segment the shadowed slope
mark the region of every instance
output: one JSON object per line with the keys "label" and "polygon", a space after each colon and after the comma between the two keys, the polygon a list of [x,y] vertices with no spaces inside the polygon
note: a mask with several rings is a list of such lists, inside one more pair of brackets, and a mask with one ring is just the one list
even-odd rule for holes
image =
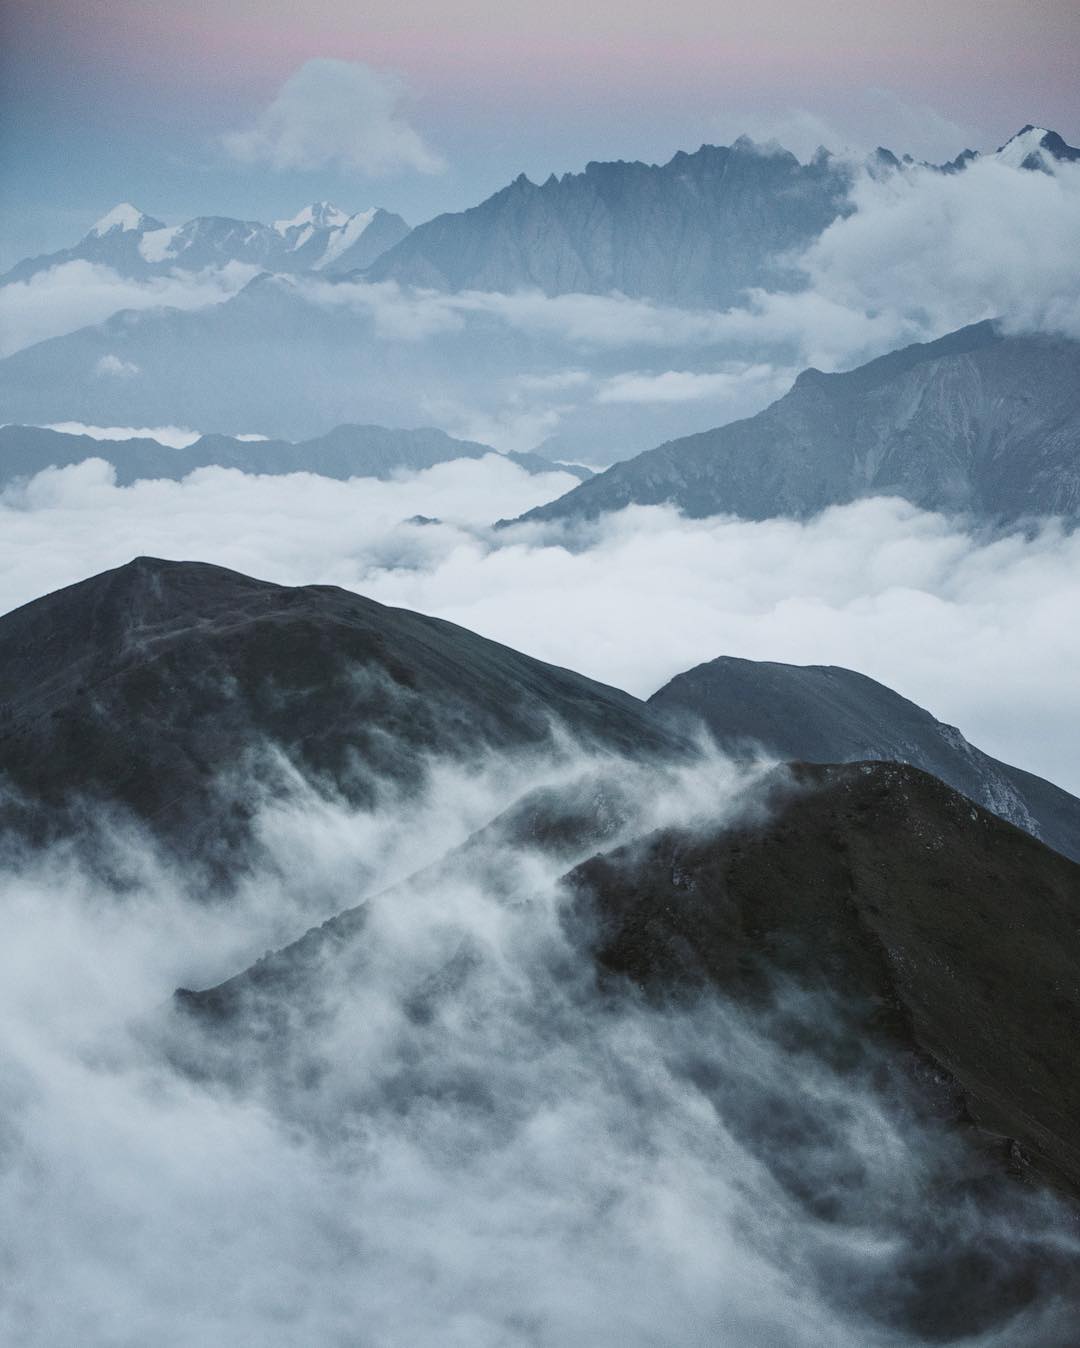
{"label": "shadowed slope", "polygon": [[686,746],[632,696],[541,662],[446,622],[382,605],[332,586],[284,587],[205,564],[143,558],[33,602],[0,619],[0,770],[9,792],[4,821],[40,841],[77,828],[80,801],[119,807],[146,822],[173,845],[228,865],[264,790],[279,790],[291,770],[356,804],[371,804],[381,782],[407,788],[422,782],[427,757],[551,747],[560,728],[583,744],[630,754],[682,752]]}
{"label": "shadowed slope", "polygon": [[936,720],[930,713],[876,681],[851,670],[829,666],[802,666],[722,657],[678,675],[649,699],[650,707],[704,723],[722,750],[738,756],[763,753],[778,759],[825,763],[873,759],[910,763],[940,778],[947,784],[1076,861],[1080,861],[1080,801],[1048,781],[990,757],[969,743],[957,728]]}

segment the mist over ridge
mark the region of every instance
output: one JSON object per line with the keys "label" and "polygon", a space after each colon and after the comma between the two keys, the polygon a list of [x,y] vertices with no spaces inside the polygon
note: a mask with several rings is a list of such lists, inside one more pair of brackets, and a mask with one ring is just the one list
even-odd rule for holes
{"label": "mist over ridge", "polygon": [[439,3],[189,6],[181,15],[134,0],[60,1],[48,18],[26,6],[5,26],[0,302],[0,1342],[21,1348],[690,1348],[1075,1348],[1080,1312],[1080,623],[1080,160],[1075,6],[762,1],[757,7]]}

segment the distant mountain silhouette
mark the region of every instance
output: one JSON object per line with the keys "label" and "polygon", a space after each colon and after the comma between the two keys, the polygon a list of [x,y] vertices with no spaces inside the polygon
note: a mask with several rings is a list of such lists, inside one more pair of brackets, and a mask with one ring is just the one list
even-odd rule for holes
{"label": "distant mountain silhouette", "polygon": [[[478,459],[498,451],[479,443],[455,439],[434,428],[403,430],[374,426],[342,425],[315,439],[296,443],[268,440],[243,440],[221,435],[206,435],[185,448],[174,448],[147,437],[110,440],[38,427],[11,425],[0,427],[0,486],[33,475],[49,467],[64,467],[97,457],[114,465],[118,486],[146,479],[179,480],[200,467],[219,466],[254,474],[275,475],[302,472],[343,480],[355,477],[370,477],[386,480],[399,472],[419,471],[438,464],[464,459]],[[510,453],[504,456],[531,474],[563,471],[583,481],[593,474],[582,466],[557,464],[537,454]]]}
{"label": "distant mountain silhouette", "polygon": [[272,225],[215,216],[199,217],[171,228],[127,203],[114,208],[74,247],[21,261],[0,278],[0,285],[26,280],[53,267],[79,260],[107,267],[126,277],[140,280],[177,271],[200,271],[238,262],[264,270],[288,273],[311,271],[330,273],[369,266],[383,251],[401,240],[410,230],[402,218],[379,207],[351,215],[323,201],[305,208],[295,218]]}

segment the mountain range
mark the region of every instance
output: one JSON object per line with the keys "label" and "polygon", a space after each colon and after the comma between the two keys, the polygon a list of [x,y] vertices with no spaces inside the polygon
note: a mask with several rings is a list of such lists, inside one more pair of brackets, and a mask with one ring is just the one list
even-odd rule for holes
{"label": "mountain range", "polygon": [[524,522],[588,520],[629,505],[672,504],[694,519],[724,513],[757,520],[778,516],[805,518],[831,506],[874,495],[898,495],[928,510],[967,513],[985,519],[1014,520],[1037,515],[1075,516],[1080,510],[1080,341],[1042,334],[1008,335],[988,320],[929,343],[909,346],[842,374],[805,370],[785,396],[754,417],[670,442],[614,466],[555,501],[527,512]]}
{"label": "mountain range", "polygon": [[[540,186],[522,176],[471,210],[441,215],[421,225],[369,266],[367,277],[438,289],[512,292],[536,288],[550,295],[577,292],[624,295],[688,307],[730,307],[749,289],[800,290],[806,281],[789,261],[851,207],[848,196],[858,165],[820,149],[806,165],[777,144],[761,145],[743,136],[727,147],[704,145],[694,153],[679,152],[664,166],[638,162],[590,163],[582,174],[552,175]],[[1002,163],[1042,172],[1080,155],[1056,133],[1028,125],[996,153]],[[902,172],[915,162],[879,148],[867,165],[873,174]],[[940,170],[961,171],[980,156],[967,151]]]}
{"label": "mountain range", "polygon": [[[376,426],[342,425],[315,439],[299,443],[204,434],[187,447],[166,446],[149,436],[112,440],[40,427],[11,425],[0,427],[0,487],[50,468],[70,466],[90,459],[102,459],[113,465],[120,487],[144,479],[180,480],[199,468],[213,466],[236,469],[249,474],[276,475],[305,472],[340,480],[366,476],[386,481],[399,472],[413,472],[460,459],[479,459],[498,451],[479,443],[457,440],[436,429],[397,430]],[[536,454],[510,452],[505,457],[530,474],[565,472],[583,481],[592,475],[588,468],[555,463]]]}
{"label": "mountain range", "polygon": [[[589,163],[583,173],[553,174],[540,186],[523,175],[467,211],[443,214],[411,230],[401,217],[380,207],[350,214],[325,201],[312,203],[293,217],[269,225],[213,215],[170,227],[125,201],[111,210],[74,247],[20,262],[0,278],[0,285],[25,280],[52,267],[79,260],[100,264],[133,279],[240,263],[276,273],[363,274],[366,279],[444,290],[619,294],[694,308],[731,306],[750,288],[799,289],[806,283],[789,259],[852,208],[847,198],[859,163],[820,149],[806,165],[776,143],[759,144],[744,135],[728,146],[703,145],[694,154],[681,151],[664,165],[622,161]],[[1051,172],[1059,163],[1080,161],[1080,152],[1055,132],[1028,124],[992,156],[1010,167]],[[862,166],[878,176],[915,167],[917,162],[880,147]],[[967,149],[950,163],[931,167],[943,172],[961,172],[981,156]]]}
{"label": "mountain range", "polygon": [[702,723],[722,749],[735,757],[832,762],[882,758],[913,765],[1080,862],[1080,801],[1044,780],[991,758],[921,708],[855,671],[720,659],[679,675],[645,701],[495,644],[448,623],[383,606],[333,586],[276,586],[213,565],[143,558],[37,600],[0,618],[0,767],[6,792],[0,819],[17,832],[76,829],[90,803],[132,814],[182,852],[226,851],[246,838],[254,780],[272,794],[301,779],[354,803],[371,803],[383,781],[405,786],[422,779],[426,758],[549,745],[558,726],[584,744],[611,753],[687,756]]}
{"label": "mountain range", "polygon": [[325,201],[307,206],[294,217],[271,225],[216,216],[197,217],[179,226],[168,226],[126,202],[114,207],[72,248],[22,261],[0,277],[0,285],[24,281],[51,268],[80,260],[108,267],[122,276],[137,280],[178,272],[197,272],[239,263],[261,270],[286,273],[313,271],[327,274],[367,267],[384,251],[405,237],[410,229],[401,217],[378,207],[350,215]]}
{"label": "mountain range", "polygon": [[[1075,977],[1080,866],[1032,834],[1078,837],[1079,802],[980,753],[917,707],[852,672],[718,661],[677,677],[647,703],[434,618],[386,607],[332,586],[282,587],[202,563],[139,558],[0,617],[0,762],[4,850],[90,842],[101,827],[125,845],[148,834],[197,892],[227,895],[229,878],[257,866],[259,810],[274,801],[399,810],[443,767],[517,766],[502,811],[422,870],[370,895],[357,867],[337,879],[338,914],[218,985],[178,993],[139,1025],[140,1043],[191,1078],[273,1112],[289,1128],[412,1127],[433,1108],[449,1123],[463,1110],[471,1135],[492,1110],[482,1027],[504,1022],[489,980],[508,978],[516,1015],[505,1027],[531,1074],[552,1054],[577,1065],[582,1035],[598,1034],[606,1062],[623,1034],[637,1047],[667,1026],[665,1072],[702,1101],[693,1127],[737,1140],[795,1209],[832,1232],[891,1233],[890,1257],[854,1285],[827,1262],[826,1294],[915,1344],[1005,1324],[1068,1273],[990,1215],[1018,1191],[1080,1192],[1080,1099],[1071,1055],[1080,1016]],[[853,1091],[876,1128],[918,1129],[935,1138],[883,1213],[862,1203]],[[719,777],[694,728],[702,718],[720,744],[748,760],[758,749],[902,755],[962,780],[969,794],[907,762],[756,764]],[[346,1069],[377,1006],[385,1040],[357,1078]],[[744,1038],[753,1025],[788,1071],[765,1072]],[[545,874],[556,876],[553,909],[536,892]]]}

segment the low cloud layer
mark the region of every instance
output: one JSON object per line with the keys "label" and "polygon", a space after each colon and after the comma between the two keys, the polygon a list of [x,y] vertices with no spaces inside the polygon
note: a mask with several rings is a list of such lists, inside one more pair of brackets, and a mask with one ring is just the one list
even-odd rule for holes
{"label": "low cloud layer", "polygon": [[[1080,698],[1072,672],[1080,662],[1080,636],[1072,616],[1080,609],[1080,537],[1050,524],[1034,534],[972,535],[962,524],[894,500],[872,500],[833,509],[811,522],[686,521],[667,508],[630,509],[575,534],[532,527],[492,533],[486,526],[557,495],[572,484],[565,474],[531,478],[503,459],[450,463],[396,482],[334,482],[307,475],[259,479],[220,469],[200,470],[182,483],[144,482],[119,490],[101,461],[44,474],[0,498],[0,607],[4,610],[142,553],[215,562],[284,584],[334,583],[386,602],[442,616],[542,658],[646,696],[679,671],[719,655],[843,665],[877,678],[959,728],[982,749],[1080,792]],[[406,523],[416,514],[440,518],[439,525]]]}
{"label": "low cloud layer", "polygon": [[[0,1338],[35,1348],[61,1343],[354,1344],[358,1324],[372,1343],[438,1348],[548,1348],[732,1341],[781,1348],[852,1348],[954,1341],[940,1326],[961,1325],[972,1348],[1068,1343],[1070,1308],[1054,1299],[1061,1265],[1076,1258],[1075,1238],[1055,1204],[1018,1186],[987,1184],[958,1139],[914,1118],[897,1077],[875,1062],[840,1075],[797,1044],[792,1025],[830,1030],[835,1007],[793,992],[755,1013],[718,1001],[655,1010],[636,997],[599,997],[590,966],[561,923],[560,862],[491,840],[479,865],[423,875],[373,904],[361,939],[287,994],[300,1031],[265,1055],[241,1018],[235,1038],[188,1038],[177,1025],[161,1041],[164,1007],[176,985],[211,985],[293,931],[363,898],[362,884],[402,878],[506,806],[506,773],[462,778],[450,765],[410,817],[294,808],[264,821],[276,854],[230,902],[190,898],[148,851],[128,892],[118,896],[56,856],[0,877],[0,1042],[7,1066],[1,1086],[0,1206],[7,1285],[0,1307]],[[736,804],[739,779],[721,759],[659,776],[618,774],[642,830],[694,811],[700,827],[719,824]],[[323,906],[297,911],[317,856]],[[244,1081],[227,1088],[211,1075],[237,1052]],[[193,1054],[205,1072],[193,1080],[171,1064]]]}
{"label": "low cloud layer", "polygon": [[[177,273],[141,281],[124,278],[108,266],[75,259],[0,288],[0,356],[5,356],[32,344],[101,322],[123,309],[141,310],[164,307],[193,310],[225,301],[240,290],[259,270],[255,267],[237,263],[199,273]],[[97,372],[104,378],[130,378],[139,375],[138,366],[109,354],[100,360]]]}
{"label": "low cloud layer", "polygon": [[405,118],[406,87],[396,75],[372,69],[363,63],[329,59],[308,60],[283,85],[271,103],[261,111],[250,128],[229,133],[221,139],[227,153],[242,163],[266,165],[277,170],[316,170],[330,167],[375,176],[407,170],[432,174],[446,166]]}

